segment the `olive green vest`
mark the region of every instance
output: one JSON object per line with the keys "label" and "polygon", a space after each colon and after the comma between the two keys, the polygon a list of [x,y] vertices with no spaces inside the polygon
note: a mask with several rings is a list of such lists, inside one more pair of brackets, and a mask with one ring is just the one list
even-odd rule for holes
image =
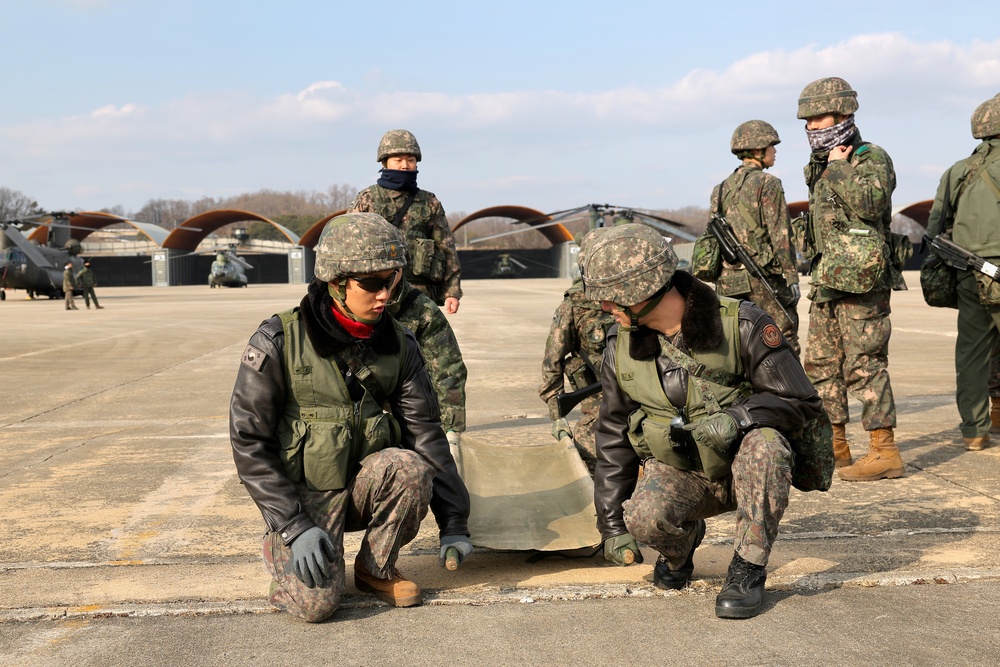
{"label": "olive green vest", "polygon": [[[286,474],[293,482],[306,484],[309,489],[322,491],[343,489],[356,474],[364,457],[385,448],[398,446],[401,440],[400,427],[394,418],[372,394],[377,385],[382,401],[397,385],[406,346],[405,332],[393,319],[393,332],[399,340],[399,351],[391,355],[372,356],[362,368],[370,370],[370,376],[360,384],[366,387],[362,401],[352,402],[342,374],[334,358],[320,356],[311,345],[297,307],[279,314],[285,334],[284,348],[286,395],[285,411],[277,431],[281,459]],[[342,356],[351,369],[358,360],[357,351],[343,351]]]}
{"label": "olive green vest", "polygon": [[[708,478],[714,480],[727,476],[737,448],[733,447],[724,454],[711,449],[698,447],[688,437],[688,442],[676,442],[670,438],[670,421],[681,413],[666,397],[655,359],[639,361],[629,355],[630,327],[620,327],[618,335],[616,353],[617,376],[620,387],[631,399],[641,406],[628,417],[629,439],[637,454],[643,459],[651,457],[682,470],[703,470]],[[664,336],[660,335],[661,353],[688,371],[688,386],[685,409],[686,423],[695,423],[753,393],[751,386],[743,374],[738,321],[739,301],[720,296],[723,333],[723,341],[717,349],[687,355],[676,349]]]}

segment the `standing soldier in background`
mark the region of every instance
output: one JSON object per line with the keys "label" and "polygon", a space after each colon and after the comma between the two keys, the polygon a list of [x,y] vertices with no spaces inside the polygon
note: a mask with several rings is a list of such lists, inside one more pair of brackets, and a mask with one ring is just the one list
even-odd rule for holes
{"label": "standing soldier in background", "polygon": [[446,433],[450,447],[460,447],[461,435],[466,429],[466,390],[467,372],[455,334],[448,320],[434,302],[422,292],[409,284],[404,277],[400,282],[394,297],[388,304],[387,309],[393,318],[413,333],[421,348],[429,377],[436,391],[441,414],[441,424]]}
{"label": "standing soldier in background", "polygon": [[103,307],[99,305],[94,288],[97,283],[96,278],[90,268],[91,263],[89,260],[84,262],[84,268],[79,271],[76,276],[77,281],[82,291],[82,293],[87,309],[90,309],[90,301],[93,300],[96,309],[102,309]]}
{"label": "standing soldier in background", "polygon": [[587,298],[584,292],[582,274],[587,248],[604,228],[598,228],[586,233],[581,240],[578,258],[581,275],[564,294],[564,298],[555,311],[546,344],[542,367],[542,383],[539,387],[539,396],[547,405],[553,423],[552,434],[559,441],[565,436],[571,438],[592,475],[596,460],[596,454],[594,430],[600,406],[602,393],[598,392],[582,401],[580,407],[582,415],[572,430],[565,416],[559,413],[556,396],[564,391],[566,378],[574,392],[600,381],[602,362],[607,333],[616,320],[613,315],[604,311],[600,303]]}
{"label": "standing soldier in background", "polygon": [[74,302],[74,291],[77,287],[77,281],[73,270],[73,266],[71,262],[67,262],[64,267],[63,280],[63,288],[65,299],[65,310],[71,310],[78,309]]}
{"label": "standing soldier in background", "polygon": [[382,165],[381,174],[376,184],[360,192],[350,207],[349,212],[373,212],[384,218],[402,231],[410,254],[410,261],[406,268],[405,277],[410,284],[426,294],[449,314],[457,313],[462,294],[460,283],[460,267],[454,238],[441,203],[434,194],[417,188],[417,164],[423,158],[415,136],[407,130],[390,130],[381,138],[376,158]]}
{"label": "standing soldier in background", "polygon": [[[942,177],[928,221],[927,235],[932,238],[938,234],[949,232],[955,244],[995,264],[1000,262],[1000,95],[981,104],[972,115],[971,126],[973,137],[982,140],[970,156],[954,164]],[[970,268],[958,273],[958,336],[955,348],[955,359],[957,386],[956,401],[961,418],[961,430],[967,450],[979,451],[988,447],[992,423],[991,416],[992,374],[996,371],[994,354],[1000,335],[1000,283]]]}
{"label": "standing soldier in background", "polygon": [[[883,148],[863,141],[855,125],[854,112],[858,109],[857,94],[842,78],[829,77],[808,84],[799,97],[797,118],[806,120],[805,127],[812,154],[804,172],[809,191],[809,217],[804,255],[812,260],[810,321],[804,368],[822,398],[834,428],[834,451],[840,479],[851,481],[867,481],[904,476],[904,465],[894,440],[896,410],[886,364],[890,334],[890,289],[905,289],[891,246],[891,196],[897,182],[891,159]],[[869,453],[854,463],[844,428],[849,420],[848,391],[863,404],[862,423],[869,436]]]}
{"label": "standing soldier in background", "polygon": [[[794,315],[800,296],[799,280],[792,240],[792,233],[785,196],[780,179],[763,171],[774,165],[779,137],[772,125],[760,120],[752,120],[739,125],[731,137],[731,152],[743,162],[724,182],[714,188],[709,209],[727,219],[740,242],[768,277],[768,281],[783,305]],[[800,352],[797,315],[791,320],[763,284],[740,264],[732,265],[722,260],[721,274],[715,280],[718,295],[753,301],[772,317],[796,354]]]}

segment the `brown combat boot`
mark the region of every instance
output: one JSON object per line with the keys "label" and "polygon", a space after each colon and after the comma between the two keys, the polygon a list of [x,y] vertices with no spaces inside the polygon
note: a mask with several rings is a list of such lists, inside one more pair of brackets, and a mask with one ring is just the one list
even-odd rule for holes
{"label": "brown combat boot", "polygon": [[421,604],[423,600],[421,591],[415,583],[406,579],[397,569],[393,568],[392,576],[388,579],[380,579],[367,572],[360,560],[356,560],[354,570],[355,584],[359,591],[373,593],[379,599],[392,606],[399,607],[408,607]]}
{"label": "brown combat boot", "polygon": [[973,451],[980,451],[985,449],[990,446],[990,439],[988,434],[983,436],[975,437],[965,437],[964,439],[966,450]]}
{"label": "brown combat boot", "polygon": [[870,450],[865,456],[853,464],[840,468],[837,472],[841,480],[850,481],[873,481],[881,479],[890,479],[903,477],[905,469],[897,447],[894,443],[893,428],[880,428],[870,431]]}
{"label": "brown combat boot", "polygon": [[852,464],[853,460],[848,442],[846,436],[846,424],[832,424],[833,430],[833,449],[835,461],[835,468],[841,468]]}
{"label": "brown combat boot", "polygon": [[1000,433],[1000,397],[990,397],[991,407],[990,412],[991,424],[990,433]]}

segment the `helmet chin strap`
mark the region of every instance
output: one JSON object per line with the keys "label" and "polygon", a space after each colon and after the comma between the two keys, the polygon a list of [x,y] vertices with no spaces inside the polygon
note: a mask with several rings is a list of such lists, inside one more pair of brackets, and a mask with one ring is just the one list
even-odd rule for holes
{"label": "helmet chin strap", "polygon": [[623,312],[628,313],[630,320],[630,326],[634,328],[639,326],[639,319],[650,313],[661,301],[667,292],[672,288],[669,283],[655,295],[650,300],[638,313],[634,313],[629,307],[619,305]]}
{"label": "helmet chin strap", "polygon": [[338,281],[338,286],[335,288],[332,284],[328,283],[328,291],[331,296],[341,307],[348,318],[357,322],[368,325],[372,325],[378,322],[381,316],[374,319],[363,318],[355,314],[349,307],[346,302],[346,286],[347,278],[341,277]]}

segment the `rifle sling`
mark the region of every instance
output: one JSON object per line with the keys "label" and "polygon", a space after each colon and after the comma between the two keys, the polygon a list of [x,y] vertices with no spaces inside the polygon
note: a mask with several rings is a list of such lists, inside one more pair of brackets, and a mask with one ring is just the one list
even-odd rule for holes
{"label": "rifle sling", "polygon": [[403,220],[414,200],[416,195],[419,191],[419,189],[415,188],[408,192],[401,208],[399,209],[391,222],[395,227],[400,228]]}

